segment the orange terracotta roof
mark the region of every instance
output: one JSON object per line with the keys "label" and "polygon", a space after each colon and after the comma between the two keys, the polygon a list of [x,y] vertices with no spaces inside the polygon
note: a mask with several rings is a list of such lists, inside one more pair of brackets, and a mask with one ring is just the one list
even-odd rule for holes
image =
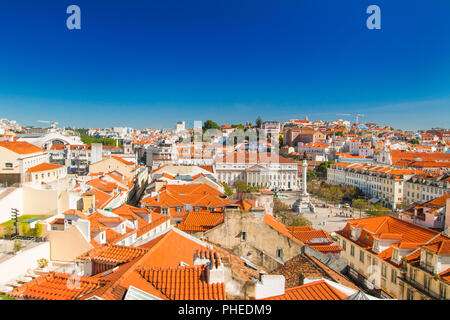
{"label": "orange terracotta roof", "polygon": [[440,236],[423,246],[425,248],[432,251],[437,254],[442,255],[449,255],[450,253],[450,238],[447,237],[443,235],[440,235]]}
{"label": "orange terracotta roof", "polygon": [[187,214],[183,220],[177,227],[179,229],[184,231],[199,232],[203,232],[208,230],[220,224],[224,221],[224,213],[214,213],[202,211],[203,212],[191,212]]}
{"label": "orange terracotta roof", "polygon": [[103,284],[99,281],[88,277],[79,277],[75,278],[73,275],[62,273],[56,273],[52,272],[34,279],[31,281],[15,289],[7,295],[14,297],[27,299],[50,300],[75,300],[99,288]]}
{"label": "orange terracotta roof", "polygon": [[319,280],[312,282],[296,287],[285,290],[285,294],[267,298],[262,300],[344,300],[347,296],[347,295],[333,287],[323,280]]}
{"label": "orange terracotta roof", "polygon": [[37,153],[45,151],[44,150],[34,145],[24,141],[17,141],[13,142],[9,141],[0,141],[0,146],[18,154],[30,154]]}
{"label": "orange terracotta roof", "polygon": [[90,195],[88,194],[93,194],[95,197],[95,207],[101,209],[105,207],[114,197],[116,195],[111,195],[100,190],[94,188],[84,193],[83,196]]}
{"label": "orange terracotta roof", "polygon": [[68,209],[70,210],[66,210],[63,214],[64,215],[75,215],[82,219],[87,220],[89,219],[85,214],[78,210],[72,209]]}
{"label": "orange terracotta roof", "polygon": [[275,218],[265,213],[264,216],[264,220],[266,224],[267,224],[274,229],[282,234],[298,243],[302,244],[303,246],[303,242],[291,234],[287,227],[281,222],[279,221]]}
{"label": "orange terracotta roof", "polygon": [[206,264],[201,266],[183,267],[178,267],[174,269],[169,269],[145,268],[139,271],[142,277],[153,285],[171,300],[223,300],[226,298],[225,293],[225,287],[224,283],[208,284],[206,277],[207,268]]}
{"label": "orange terracotta roof", "polygon": [[65,166],[54,164],[46,163],[42,163],[28,169],[27,171],[30,172],[39,172],[53,170],[59,169],[64,167]]}
{"label": "orange terracotta roof", "polygon": [[101,245],[89,251],[78,257],[78,259],[85,260],[89,259],[98,263],[115,264],[115,265],[125,263],[143,255],[148,252],[148,249],[128,246],[112,245]]}
{"label": "orange terracotta roof", "polygon": [[65,223],[65,219],[63,218],[56,218],[51,222],[49,223],[52,224],[63,224]]}
{"label": "orange terracotta roof", "polygon": [[450,283],[450,268],[448,268],[448,269],[444,271],[439,274],[440,278],[444,280],[448,283]]}
{"label": "orange terracotta roof", "polygon": [[112,156],[112,158],[121,162],[127,165],[135,165],[135,163],[128,161],[120,157],[116,156]]}

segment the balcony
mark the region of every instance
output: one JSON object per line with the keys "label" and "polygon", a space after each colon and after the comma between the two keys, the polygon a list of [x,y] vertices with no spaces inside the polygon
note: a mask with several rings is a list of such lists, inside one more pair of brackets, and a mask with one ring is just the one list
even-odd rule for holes
{"label": "balcony", "polygon": [[446,299],[441,298],[439,294],[432,291],[431,291],[429,287],[425,287],[423,284],[419,283],[414,279],[411,278],[407,275],[403,275],[399,277],[401,278],[400,279],[410,286],[414,288],[420,292],[421,293],[431,298],[431,299],[444,300]]}
{"label": "balcony", "polygon": [[432,274],[435,274],[435,269],[433,265],[425,262],[420,262],[420,267],[424,270]]}

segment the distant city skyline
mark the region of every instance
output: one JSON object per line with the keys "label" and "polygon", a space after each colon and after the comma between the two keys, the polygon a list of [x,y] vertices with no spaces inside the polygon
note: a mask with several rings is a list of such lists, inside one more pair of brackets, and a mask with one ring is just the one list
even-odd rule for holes
{"label": "distant city skyline", "polygon": [[146,2],[135,0],[116,2],[77,0],[82,16],[81,30],[67,30],[66,23],[68,1],[42,1],[18,0],[3,6],[0,15],[2,46],[0,53],[0,118],[16,119],[20,124],[39,126],[38,120],[58,121],[59,125],[83,128],[123,126],[136,127],[173,128],[177,120],[185,120],[189,127],[196,120],[213,120],[220,124],[254,122],[259,115],[264,120],[283,121],[307,116],[312,120],[335,120],[339,118],[352,121],[353,117],[339,117],[338,113],[363,113],[360,122],[372,122],[404,130],[428,129],[434,127],[449,128],[450,110],[450,2],[445,0],[427,1],[376,1],[381,10],[382,30],[366,29],[366,8],[373,3],[365,0],[351,0],[343,2],[324,0],[319,2],[295,0],[269,1],[209,1],[203,0]]}

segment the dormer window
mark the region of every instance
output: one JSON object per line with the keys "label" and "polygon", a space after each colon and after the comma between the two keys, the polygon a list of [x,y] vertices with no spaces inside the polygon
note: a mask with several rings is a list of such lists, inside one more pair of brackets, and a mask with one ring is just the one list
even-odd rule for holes
{"label": "dormer window", "polygon": [[375,252],[379,252],[380,247],[379,246],[379,240],[374,239],[373,248],[373,249]]}
{"label": "dormer window", "polygon": [[399,261],[399,250],[396,248],[394,248],[393,253],[393,260],[395,261]]}
{"label": "dormer window", "polygon": [[429,252],[426,252],[425,255],[425,268],[430,271],[433,271],[433,254]]}

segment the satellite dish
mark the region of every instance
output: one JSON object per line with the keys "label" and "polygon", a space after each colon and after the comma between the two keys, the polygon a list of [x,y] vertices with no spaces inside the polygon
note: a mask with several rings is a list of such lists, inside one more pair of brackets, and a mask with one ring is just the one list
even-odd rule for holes
{"label": "satellite dish", "polygon": [[192,205],[188,203],[187,202],[184,206],[186,212],[190,212],[192,209]]}

